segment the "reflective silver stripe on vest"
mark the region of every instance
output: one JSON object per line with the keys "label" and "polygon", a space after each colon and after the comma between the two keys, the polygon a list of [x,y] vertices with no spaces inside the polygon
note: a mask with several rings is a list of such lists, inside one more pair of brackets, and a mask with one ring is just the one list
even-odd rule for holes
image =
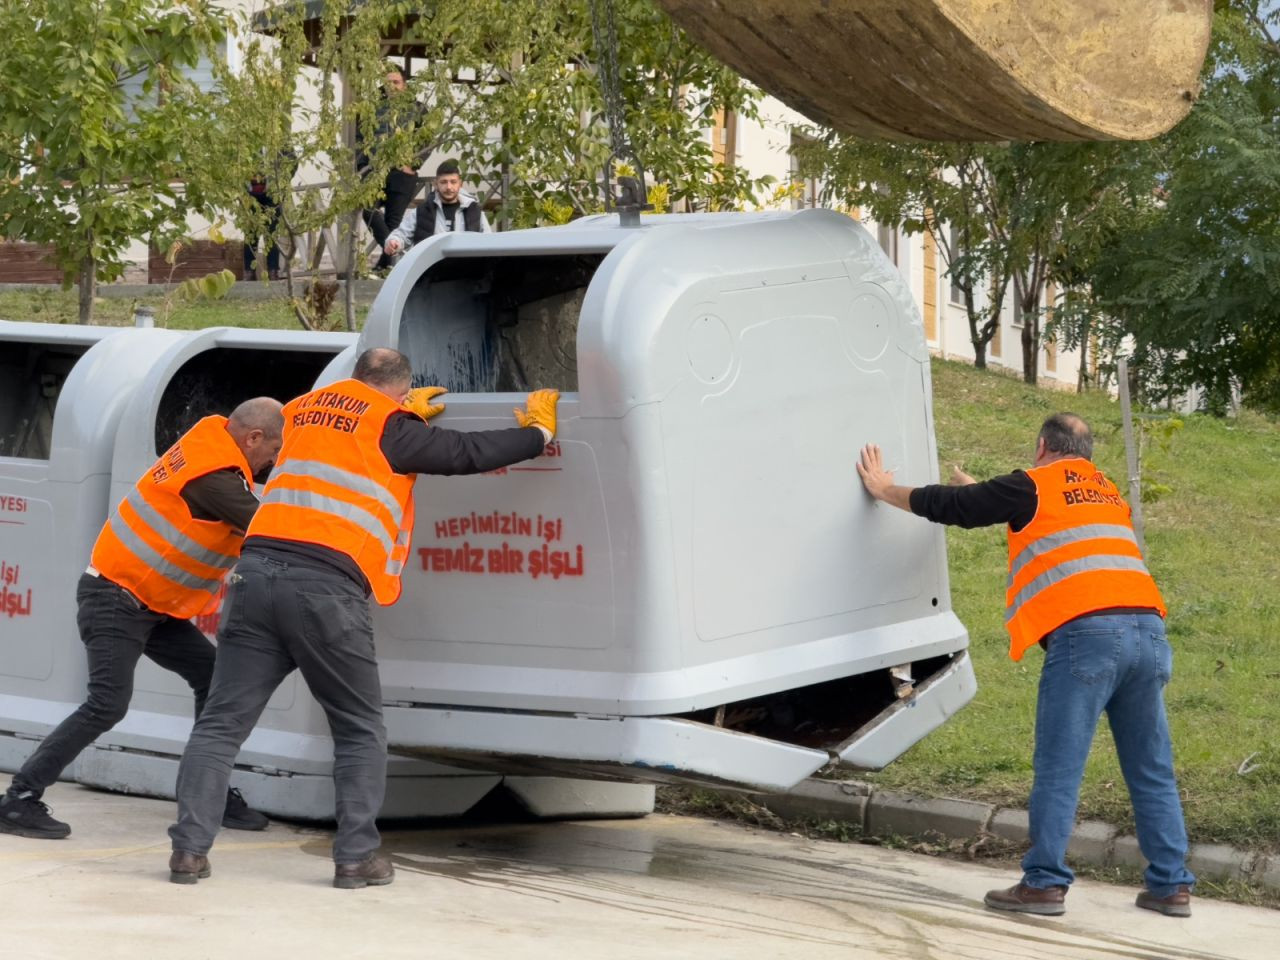
{"label": "reflective silver stripe on vest", "polygon": [[1038,557],[1067,544],[1093,539],[1123,539],[1137,546],[1137,541],[1131,529],[1123,524],[1089,524],[1065,530],[1042,537],[1026,545],[1020,553],[1012,560],[1006,588],[1012,587],[1015,578],[1021,569]]}
{"label": "reflective silver stripe on vest", "polygon": [[394,576],[400,576],[404,567],[404,562],[399,560],[389,560],[385,568],[385,572],[389,575]]}
{"label": "reflective silver stripe on vest", "polygon": [[1120,555],[1094,555],[1062,563],[1045,572],[1026,585],[1013,599],[1008,606],[1005,619],[1006,623],[1015,616],[1020,608],[1041,591],[1078,573],[1093,571],[1128,571],[1149,573],[1142,559]]}
{"label": "reflective silver stripe on vest", "polygon": [[333,484],[378,501],[390,514],[393,525],[399,529],[403,524],[403,510],[389,490],[367,477],[318,461],[291,459],[283,464],[280,471],[271,475],[274,481],[293,476],[312,478]]}
{"label": "reflective silver stripe on vest", "polygon": [[204,546],[182,533],[144,498],[140,491],[135,486],[125,499],[147,525],[162,539],[172,547],[186,556],[205,565],[221,569],[230,569],[238,559],[238,554],[227,554]]}
{"label": "reflective silver stripe on vest", "polygon": [[[380,520],[363,508],[338,499],[311,491],[282,487],[276,487],[267,491],[262,500],[262,504],[281,504],[301,507],[318,511],[351,522],[379,541],[388,555],[392,554],[394,545],[392,538],[388,536]],[[279,478],[273,477],[273,482]]]}
{"label": "reflective silver stripe on vest", "polygon": [[219,589],[223,578],[206,579],[191,573],[171,563],[138,536],[136,532],[116,514],[106,524],[126,548],[151,569],[186,588],[214,593]]}

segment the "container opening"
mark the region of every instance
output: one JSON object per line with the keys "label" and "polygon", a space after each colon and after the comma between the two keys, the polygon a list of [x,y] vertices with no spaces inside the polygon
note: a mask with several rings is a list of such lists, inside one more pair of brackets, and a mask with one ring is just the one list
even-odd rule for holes
{"label": "container opening", "polygon": [[414,386],[441,385],[454,392],[520,392],[552,386],[570,392],[578,389],[576,334],[586,289],[605,255],[578,255],[446,258],[431,267],[417,282],[406,301],[400,324],[399,346],[414,364]]}
{"label": "container opening", "polygon": [[[679,715],[681,718],[790,744],[833,751],[898,700],[888,668],[814,684]],[[952,663],[948,655],[913,662],[911,674],[916,688]]]}
{"label": "container opening", "polygon": [[201,418],[216,414],[225,416],[241,402],[256,396],[272,396],[284,403],[310,390],[335,353],[326,350],[248,349],[220,347],[201,352],[183,364],[170,380],[161,397],[155,425],[156,451],[164,451]]}
{"label": "container opening", "polygon": [[66,379],[72,368],[88,349],[88,345],[28,343],[0,341],[0,456],[44,460],[49,460],[56,403]]}

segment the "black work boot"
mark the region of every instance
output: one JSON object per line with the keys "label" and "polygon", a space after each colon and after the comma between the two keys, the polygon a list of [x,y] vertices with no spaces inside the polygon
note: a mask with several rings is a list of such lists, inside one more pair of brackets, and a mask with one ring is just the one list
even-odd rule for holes
{"label": "black work boot", "polygon": [[0,797],[0,832],[36,839],[59,839],[67,837],[71,831],[69,824],[54,819],[49,813],[49,808],[30,791],[15,793],[11,791]]}
{"label": "black work boot", "polygon": [[364,860],[353,864],[336,864],[333,886],[337,888],[350,889],[361,888],[370,885],[384,885],[392,883],[394,879],[394,866],[389,858],[378,853],[374,853]]}
{"label": "black work boot", "polygon": [[174,850],[171,855],[169,862],[170,875],[169,880],[173,883],[187,885],[197,883],[199,879],[208,878],[211,874],[211,869],[207,856],[193,854],[188,852]]}
{"label": "black work boot", "polygon": [[984,898],[984,904],[989,908],[1006,911],[1048,916],[1056,916],[1065,913],[1065,896],[1068,889],[1064,886],[1051,886],[1044,888],[1035,888],[1019,883],[1009,888],[989,891]]}
{"label": "black work boot", "polygon": [[222,826],[226,828],[250,831],[257,831],[265,829],[269,824],[269,819],[263,814],[250,808],[238,789],[232,788],[228,791],[222,822]]}

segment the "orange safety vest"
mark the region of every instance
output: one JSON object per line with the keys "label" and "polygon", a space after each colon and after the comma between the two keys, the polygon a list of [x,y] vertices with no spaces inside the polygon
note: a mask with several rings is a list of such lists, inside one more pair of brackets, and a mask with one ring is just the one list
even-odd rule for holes
{"label": "orange safety vest", "polygon": [[298,397],[284,407],[284,442],[248,534],[323,546],[349,556],[364,574],[379,605],[394,604],[401,592],[400,574],[407,559],[414,521],[413,485],[417,474],[396,474],[379,448],[387,418],[406,409],[385,395],[359,381],[348,379]]}
{"label": "orange safety vest", "polygon": [[228,418],[213,415],[200,420],[157,460],[110,516],[93,547],[91,565],[101,574],[134,594],[149,609],[183,619],[198,615],[214,602],[224,577],[239,558],[243,535],[226,522],[195,519],[181,493],[191,481],[223,469],[234,468],[251,484],[252,469],[226,428]]}
{"label": "orange safety vest", "polygon": [[1090,612],[1119,607],[1149,607],[1164,617],[1167,612],[1158,589],[1145,564],[1132,527],[1129,506],[1114,484],[1086,459],[1073,457],[1027,471],[1037,491],[1038,505],[1034,518],[1021,531],[1008,530],[1009,558],[1005,621],[1011,637],[1010,655],[1015,661],[1047,634],[1068,621]]}

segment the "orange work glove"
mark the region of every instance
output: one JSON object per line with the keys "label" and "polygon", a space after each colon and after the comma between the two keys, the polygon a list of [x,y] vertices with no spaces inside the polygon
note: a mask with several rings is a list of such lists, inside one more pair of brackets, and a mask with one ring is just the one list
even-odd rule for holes
{"label": "orange work glove", "polygon": [[517,408],[513,411],[517,423],[522,427],[538,426],[544,428],[554,437],[556,430],[556,413],[559,391],[555,389],[542,389],[530,393],[527,398],[525,412]]}
{"label": "orange work glove", "polygon": [[404,407],[420,416],[425,420],[429,420],[446,409],[443,403],[436,404],[430,403],[433,399],[447,392],[446,388],[435,386],[427,386],[410,390],[403,402]]}

